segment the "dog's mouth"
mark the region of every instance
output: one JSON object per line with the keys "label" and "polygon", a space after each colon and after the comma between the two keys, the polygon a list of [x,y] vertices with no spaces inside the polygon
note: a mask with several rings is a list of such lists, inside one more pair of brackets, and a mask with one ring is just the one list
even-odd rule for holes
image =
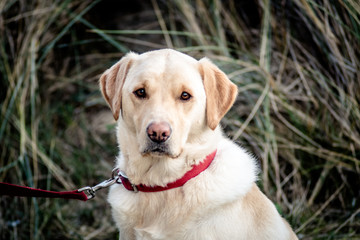
{"label": "dog's mouth", "polygon": [[160,156],[164,156],[172,158],[176,158],[178,155],[179,154],[174,154],[167,143],[159,143],[149,142],[146,147],[142,152],[142,155],[151,155]]}
{"label": "dog's mouth", "polygon": [[142,153],[145,154],[152,154],[167,155],[171,153],[169,148],[168,145],[168,144],[161,143],[157,143],[149,142],[146,147]]}

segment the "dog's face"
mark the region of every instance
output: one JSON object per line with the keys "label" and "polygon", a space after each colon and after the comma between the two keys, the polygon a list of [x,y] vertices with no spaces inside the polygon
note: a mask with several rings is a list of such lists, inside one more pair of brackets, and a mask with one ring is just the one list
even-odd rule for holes
{"label": "dog's face", "polygon": [[115,119],[119,120],[136,140],[139,153],[143,155],[164,156],[175,158],[181,154],[186,143],[196,142],[198,136],[206,130],[210,129],[214,130],[223,116],[231,106],[235,98],[237,89],[220,70],[207,59],[198,61],[184,54],[167,49],[145,53],[140,55],[132,53],[127,55],[103,74],[100,80],[100,84],[103,95],[111,108]]}
{"label": "dog's face", "polygon": [[199,132],[206,125],[205,114],[206,97],[201,76],[197,68],[197,62],[193,59],[181,54],[169,54],[167,55],[157,52],[150,54],[141,55],[133,62],[123,86],[122,95],[122,118],[129,130],[135,134],[138,142],[139,152],[144,155],[151,154],[166,155],[173,158],[181,154],[183,145],[188,141],[192,141],[190,132]]}

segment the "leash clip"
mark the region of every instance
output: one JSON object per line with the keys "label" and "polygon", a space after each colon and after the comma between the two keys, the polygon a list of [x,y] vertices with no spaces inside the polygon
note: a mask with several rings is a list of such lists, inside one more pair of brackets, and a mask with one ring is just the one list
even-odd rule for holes
{"label": "leash clip", "polygon": [[116,168],[112,171],[112,177],[92,187],[88,186],[81,188],[76,191],[81,192],[85,192],[87,196],[88,200],[93,199],[95,196],[97,191],[104,188],[107,188],[116,183],[122,184],[121,183],[121,182],[119,174],[119,170],[120,169]]}

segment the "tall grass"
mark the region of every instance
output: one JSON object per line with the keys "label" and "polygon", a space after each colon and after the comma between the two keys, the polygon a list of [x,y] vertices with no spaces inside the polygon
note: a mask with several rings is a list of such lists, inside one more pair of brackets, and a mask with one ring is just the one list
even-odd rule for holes
{"label": "tall grass", "polygon": [[[20,184],[54,190],[65,190],[93,184],[108,177],[117,151],[113,131],[113,122],[97,88],[98,75],[130,49],[141,52],[155,48],[172,47],[198,58],[206,55],[224,70],[239,89],[237,101],[222,123],[227,134],[256,155],[262,168],[260,184],[264,192],[275,202],[278,209],[288,220],[301,239],[360,239],[360,210],[359,205],[360,165],[360,96],[360,4],[354,0],[327,0],[323,1],[299,0],[273,1],[269,0],[241,1],[198,0],[194,1],[139,1],[140,10],[116,15],[117,8],[106,1],[29,1],[5,0],[0,3],[0,85],[1,112],[0,133],[0,180]],[[92,202],[82,203],[40,199],[0,198],[0,239],[90,239],[115,239],[117,232],[112,222],[104,191]],[[107,10],[121,18],[117,26],[106,27]],[[140,19],[140,23],[129,19]]]}
{"label": "tall grass", "polygon": [[[1,37],[0,48],[1,95],[0,160],[0,180],[28,186],[61,191],[74,189],[103,180],[109,175],[116,150],[115,141],[111,147],[101,139],[103,131],[92,125],[101,116],[92,114],[99,106],[100,97],[97,86],[97,74],[105,68],[111,60],[105,56],[89,56],[97,51],[91,51],[86,55],[80,55],[81,47],[85,46],[76,28],[84,24],[89,28],[89,24],[83,17],[100,1],[1,1],[0,32]],[[87,204],[45,199],[26,199],[1,197],[0,232],[0,239],[81,239],[116,234],[110,220],[110,213],[105,203],[105,196]],[[117,48],[122,45],[103,33],[96,40],[106,42]],[[104,209],[98,209],[98,205],[102,205]],[[108,135],[103,135],[112,140]]]}

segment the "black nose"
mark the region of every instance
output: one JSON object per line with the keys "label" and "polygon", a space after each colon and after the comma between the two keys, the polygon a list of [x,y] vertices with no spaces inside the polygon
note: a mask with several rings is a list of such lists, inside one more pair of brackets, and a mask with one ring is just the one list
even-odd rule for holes
{"label": "black nose", "polygon": [[171,129],[170,125],[166,122],[158,122],[160,123],[152,122],[147,128],[147,134],[151,141],[158,143],[161,143],[166,141],[171,135],[172,130]]}

